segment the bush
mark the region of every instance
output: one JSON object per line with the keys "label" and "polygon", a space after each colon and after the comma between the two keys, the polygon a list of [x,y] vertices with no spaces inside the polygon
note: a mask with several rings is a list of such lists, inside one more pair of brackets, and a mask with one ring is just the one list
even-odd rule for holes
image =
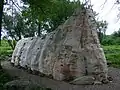
{"label": "bush", "polygon": [[102,40],[101,44],[104,45],[120,45],[120,37],[118,37],[111,35],[108,35],[104,36],[104,38]]}

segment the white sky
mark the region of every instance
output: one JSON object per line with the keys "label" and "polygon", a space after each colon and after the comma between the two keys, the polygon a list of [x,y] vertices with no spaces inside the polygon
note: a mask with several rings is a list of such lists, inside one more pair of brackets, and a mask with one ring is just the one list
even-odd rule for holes
{"label": "white sky", "polygon": [[[118,9],[120,6],[120,5],[114,3],[116,3],[116,0],[80,0],[81,2],[90,1],[91,1],[91,3],[93,6],[93,10],[97,12],[98,14],[99,12],[98,19],[99,20],[106,20],[108,24],[108,29],[107,27],[106,34],[109,35],[113,33],[113,32],[118,30],[120,27],[120,21],[117,16],[118,16],[119,13],[119,16],[120,19],[120,15]],[[72,1],[74,0],[72,0],[70,0]],[[75,0],[76,1],[78,0]]]}
{"label": "white sky", "polygon": [[[115,4],[115,1],[117,0],[91,0],[91,4],[95,6],[93,6],[93,10],[95,10],[98,14],[99,12],[98,18],[99,16],[99,20],[106,20],[108,23],[108,28],[106,32],[107,35],[111,34],[115,31],[117,31],[120,27],[120,19],[119,21],[117,15],[118,15],[120,11],[118,11],[119,6],[117,5],[119,4]],[[82,1],[84,0],[80,0]]]}

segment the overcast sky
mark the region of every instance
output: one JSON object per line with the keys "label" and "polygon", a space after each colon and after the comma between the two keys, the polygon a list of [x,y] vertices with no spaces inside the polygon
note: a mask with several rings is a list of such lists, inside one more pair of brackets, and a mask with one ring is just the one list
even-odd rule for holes
{"label": "overcast sky", "polygon": [[[98,14],[99,12],[99,17],[98,15],[100,21],[101,20],[106,20],[108,23],[108,28],[106,32],[107,35],[108,33],[108,35],[113,33],[113,32],[118,30],[120,27],[120,19],[119,21],[117,16],[119,13],[118,9],[120,6],[119,6],[116,4],[115,3],[116,0],[91,0],[91,4],[94,5],[93,8]],[[82,1],[84,0],[80,0]]]}

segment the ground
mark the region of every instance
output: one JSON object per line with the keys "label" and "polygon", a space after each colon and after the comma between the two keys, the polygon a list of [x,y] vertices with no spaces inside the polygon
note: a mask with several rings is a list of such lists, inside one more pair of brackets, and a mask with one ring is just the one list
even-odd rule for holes
{"label": "ground", "polygon": [[108,74],[113,78],[113,82],[107,84],[101,85],[72,85],[68,83],[62,81],[58,81],[50,79],[45,77],[41,77],[36,75],[33,75],[28,73],[23,70],[19,69],[16,68],[11,66],[10,62],[6,61],[2,61],[2,65],[3,69],[7,71],[11,76],[19,78],[21,80],[27,80],[32,82],[38,84],[43,87],[43,86],[49,88],[51,88],[53,90],[120,90],[120,69],[111,67],[109,67],[109,72]]}

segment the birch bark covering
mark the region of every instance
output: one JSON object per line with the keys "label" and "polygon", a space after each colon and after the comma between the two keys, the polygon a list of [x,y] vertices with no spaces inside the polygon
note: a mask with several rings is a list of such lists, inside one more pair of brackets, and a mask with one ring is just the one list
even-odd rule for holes
{"label": "birch bark covering", "polygon": [[[90,9],[77,9],[73,14],[64,24],[59,26],[56,30],[48,34],[47,34],[45,38],[34,37],[28,38],[23,39],[18,42],[15,49],[13,53],[11,62],[15,64],[16,66],[19,65],[23,67],[27,67],[31,69],[33,72],[33,70],[38,71],[47,75],[52,75],[54,79],[59,80],[63,80],[72,78],[75,79],[72,83],[78,84],[86,80],[88,84],[95,81],[99,81],[102,82],[102,80],[107,80],[107,66],[105,56],[103,50],[100,45],[97,34],[95,21],[94,20],[94,15],[92,10]],[[75,82],[77,78],[77,81],[82,81],[80,82]]]}

